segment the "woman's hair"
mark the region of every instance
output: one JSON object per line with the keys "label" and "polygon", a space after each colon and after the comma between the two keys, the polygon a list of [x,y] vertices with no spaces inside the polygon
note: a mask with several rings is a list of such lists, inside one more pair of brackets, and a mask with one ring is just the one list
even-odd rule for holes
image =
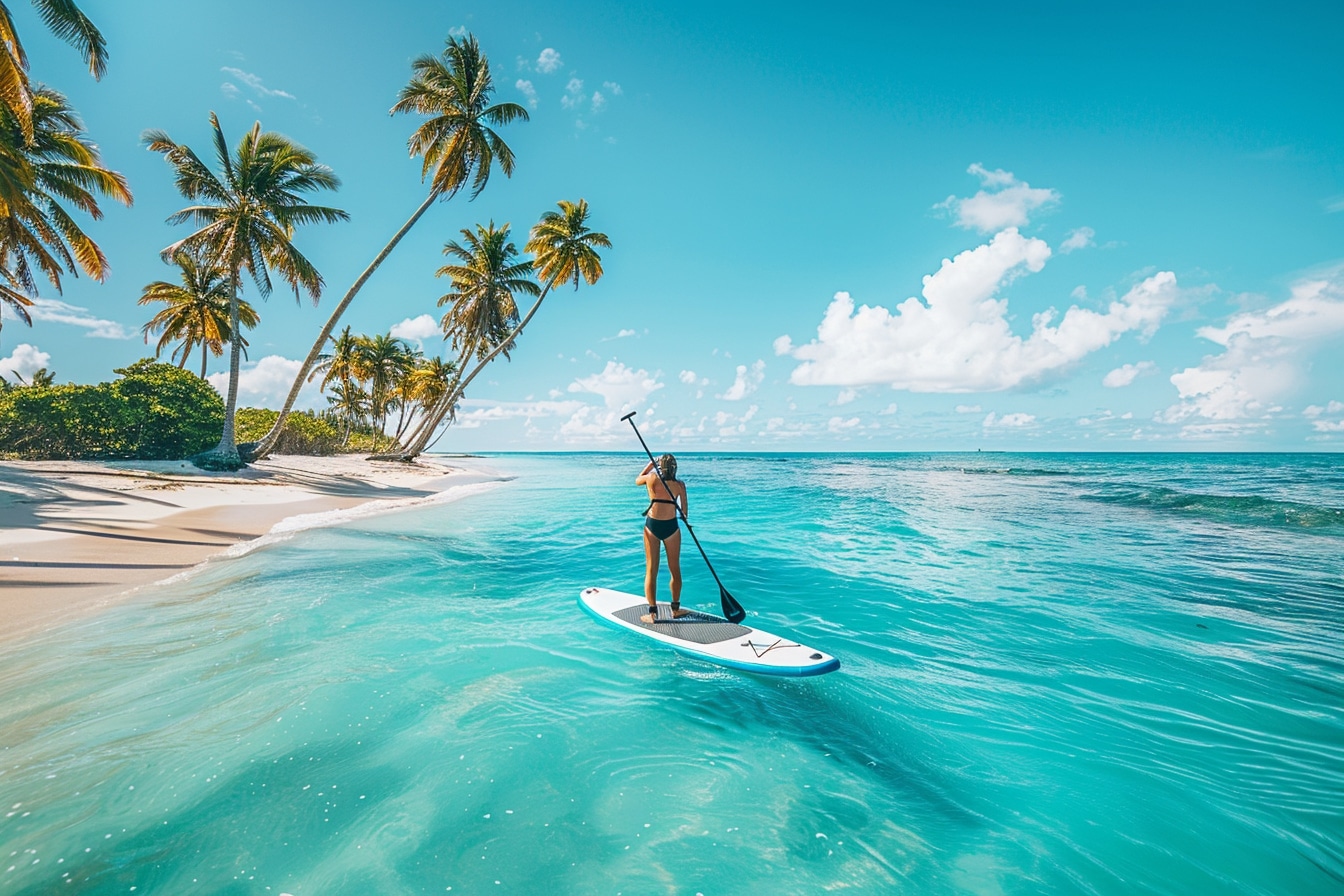
{"label": "woman's hair", "polygon": [[657,462],[659,472],[663,480],[668,481],[675,480],[677,471],[677,462],[675,458],[672,454],[665,454],[660,456]]}

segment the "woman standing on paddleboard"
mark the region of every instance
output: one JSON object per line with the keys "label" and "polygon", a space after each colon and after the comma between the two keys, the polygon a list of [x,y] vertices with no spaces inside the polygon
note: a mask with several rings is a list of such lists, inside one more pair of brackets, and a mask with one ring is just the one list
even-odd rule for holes
{"label": "woman standing on paddleboard", "polygon": [[685,484],[676,479],[677,465],[674,455],[664,454],[657,460],[657,470],[653,461],[649,462],[636,479],[636,484],[647,487],[650,503],[645,512],[646,521],[643,536],[646,559],[645,597],[650,609],[649,614],[640,617],[643,623],[652,624],[657,622],[656,581],[659,568],[659,544],[666,553],[670,576],[672,618],[688,615],[689,611],[680,608],[680,598],[682,583],[680,564],[681,535],[678,523],[678,502],[683,515],[689,514]]}

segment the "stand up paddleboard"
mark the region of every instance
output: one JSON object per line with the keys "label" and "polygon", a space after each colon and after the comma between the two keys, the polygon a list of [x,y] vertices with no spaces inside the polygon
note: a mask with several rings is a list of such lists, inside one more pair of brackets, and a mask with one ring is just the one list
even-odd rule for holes
{"label": "stand up paddleboard", "polygon": [[763,674],[795,677],[820,675],[839,669],[839,661],[834,657],[786,638],[747,626],[733,623],[721,617],[694,611],[673,621],[668,604],[659,604],[659,623],[651,624],[640,622],[640,616],[648,614],[648,606],[643,597],[603,588],[586,588],[580,593],[579,602],[584,609],[603,623],[639,634],[681,653],[734,669]]}

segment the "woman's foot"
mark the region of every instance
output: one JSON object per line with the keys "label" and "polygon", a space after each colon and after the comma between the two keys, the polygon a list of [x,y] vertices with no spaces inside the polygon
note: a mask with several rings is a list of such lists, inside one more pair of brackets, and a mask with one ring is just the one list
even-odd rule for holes
{"label": "woman's foot", "polygon": [[681,618],[690,615],[691,611],[681,608],[679,601],[674,601],[670,605],[673,619]]}
{"label": "woman's foot", "polygon": [[651,625],[658,623],[657,609],[656,605],[649,608],[649,613],[641,616],[640,620],[642,623]]}

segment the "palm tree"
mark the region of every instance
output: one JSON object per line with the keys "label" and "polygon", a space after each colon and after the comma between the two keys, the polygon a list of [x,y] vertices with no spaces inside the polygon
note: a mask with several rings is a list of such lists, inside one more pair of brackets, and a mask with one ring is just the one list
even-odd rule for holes
{"label": "palm tree", "polygon": [[[452,306],[440,321],[446,337],[459,354],[458,370],[462,370],[473,356],[482,359],[502,351],[507,358],[510,347],[510,334],[519,318],[514,293],[537,296],[541,290],[531,278],[532,269],[528,263],[515,261],[518,251],[510,239],[510,224],[497,229],[492,221],[487,228],[477,224],[476,232],[462,230],[466,246],[452,241],[444,245],[444,254],[460,263],[441,266],[435,276],[449,276],[454,289],[440,298],[438,304]],[[417,428],[408,439],[406,455],[413,457],[423,451],[431,433],[454,408],[461,393],[460,385],[455,381],[449,390],[422,418]]]}
{"label": "palm tree", "polygon": [[[435,356],[428,358],[422,358],[417,366],[405,380],[405,396],[409,404],[417,405],[421,415],[426,413],[446,395],[458,370],[456,363]],[[409,415],[399,424],[395,437],[399,442],[405,433],[406,425],[414,422],[414,415]]]}
{"label": "palm tree", "polygon": [[[454,386],[454,393],[442,400],[450,408],[458,402],[468,386],[490,361],[502,352],[506,355],[554,286],[572,282],[577,292],[582,280],[593,286],[603,275],[601,259],[595,248],[611,248],[611,243],[606,234],[590,230],[587,225],[588,204],[581,198],[576,204],[563,200],[558,203],[560,211],[546,211],[532,230],[525,249],[533,255],[533,266],[540,281],[546,284],[536,302],[507,338],[503,340]],[[426,449],[433,427],[420,431],[406,452],[413,458]]]}
{"label": "palm tree", "polygon": [[410,155],[422,157],[422,180],[429,177],[429,195],[353,283],[327,321],[304,362],[270,432],[254,445],[245,446],[253,457],[263,457],[271,450],[283,427],[284,421],[337,323],[361,288],[436,199],[451,199],[470,182],[470,198],[474,199],[484,188],[495,165],[509,178],[514,170],[514,154],[494,129],[529,117],[525,109],[516,103],[489,104],[494,88],[489,63],[473,35],[449,37],[441,55],[422,55],[412,63],[412,78],[401,91],[390,113],[411,113],[428,116],[407,142]]}
{"label": "palm tree", "polygon": [[[206,379],[207,353],[220,357],[224,346],[232,341],[230,326],[230,281],[226,273],[206,262],[199,251],[183,251],[176,252],[172,259],[180,268],[180,284],[157,280],[144,287],[138,304],[166,303],[166,307],[157,312],[142,328],[147,344],[150,333],[162,333],[156,347],[156,359],[172,342],[181,341],[170,356],[182,369],[197,344],[201,349],[201,378]],[[256,311],[248,302],[238,299],[239,323],[250,330],[260,322]],[[247,340],[243,337],[240,344],[246,348]]]}
{"label": "palm tree", "polygon": [[354,426],[364,420],[369,412],[369,395],[355,380],[337,380],[327,398],[331,409],[340,415],[344,424],[343,445],[348,444]]}
{"label": "palm tree", "polygon": [[[33,118],[34,94],[28,76],[28,59],[20,41],[10,12],[4,2],[0,2],[0,101],[16,118],[25,141],[31,142],[35,135]],[[99,31],[71,0],[32,0],[44,22],[57,37],[74,46],[86,57],[90,72],[95,79],[100,79],[106,70],[107,54],[105,41]]]}
{"label": "palm tree", "polygon": [[359,379],[369,383],[370,410],[379,433],[383,433],[388,412],[398,404],[398,385],[414,369],[415,359],[412,350],[403,340],[384,334],[372,337],[360,337],[355,369]]}
{"label": "palm tree", "polygon": [[22,321],[32,325],[27,309],[32,303],[30,296],[36,292],[38,271],[60,292],[62,274],[77,276],[80,271],[101,282],[108,274],[108,261],[99,246],[80,228],[66,207],[67,203],[97,220],[103,216],[96,197],[103,195],[130,206],[132,197],[124,176],[103,167],[97,147],[87,138],[81,122],[61,93],[42,87],[31,94],[28,124],[32,137],[25,136],[22,122],[7,105],[0,104],[0,304],[9,306]]}
{"label": "palm tree", "polygon": [[[164,131],[148,130],[143,138],[148,148],[164,154],[174,172],[177,189],[195,203],[169,217],[169,223],[194,222],[199,229],[161,252],[168,259],[184,248],[200,251],[229,275],[230,333],[240,337],[240,292],[242,272],[246,271],[264,299],[273,290],[269,271],[273,269],[292,287],[297,302],[302,288],[316,304],[324,282],[316,269],[294,246],[293,237],[297,225],[319,222],[332,223],[349,219],[343,210],[306,204],[300,194],[322,189],[338,189],[339,181],[329,168],[318,163],[314,154],[277,133],[262,131],[259,121],[241,140],[231,157],[216,114],[210,115],[215,154],[221,170],[218,176],[188,146],[174,142]],[[243,465],[235,443],[234,419],[236,408],[241,338],[231,341],[230,373],[223,430],[219,446],[192,459],[206,469],[236,469]]]}

